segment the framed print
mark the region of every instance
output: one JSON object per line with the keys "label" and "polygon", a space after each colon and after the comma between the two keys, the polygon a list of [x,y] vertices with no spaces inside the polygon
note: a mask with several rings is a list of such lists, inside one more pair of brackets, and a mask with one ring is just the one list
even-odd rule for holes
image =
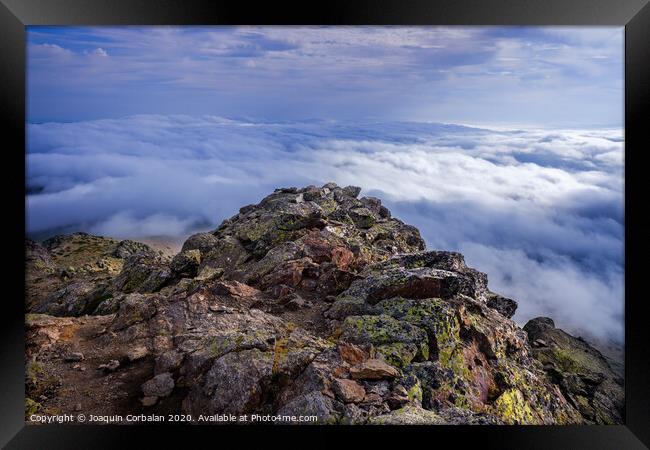
{"label": "framed print", "polygon": [[648,103],[650,8],[645,1],[508,2],[332,2],[312,9],[208,2],[2,1],[2,99],[8,161],[5,177],[12,210],[6,221],[10,263],[3,340],[3,444],[10,448],[118,447],[139,438],[187,441],[195,436],[298,437],[308,443],[329,435],[435,439],[461,439],[494,448],[645,448],[648,444],[648,333],[643,295],[644,217],[642,161]]}

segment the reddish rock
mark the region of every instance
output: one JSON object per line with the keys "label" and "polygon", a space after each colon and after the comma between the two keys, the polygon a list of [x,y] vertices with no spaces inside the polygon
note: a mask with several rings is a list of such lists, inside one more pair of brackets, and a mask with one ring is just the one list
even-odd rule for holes
{"label": "reddish rock", "polygon": [[431,277],[410,276],[405,282],[388,285],[376,290],[369,295],[369,300],[374,303],[387,298],[397,297],[412,298],[416,299],[442,297],[443,290],[442,279]]}
{"label": "reddish rock", "polygon": [[290,294],[294,291],[294,289],[286,285],[282,284],[274,286],[270,289],[270,293],[274,298],[281,299],[288,296]]}
{"label": "reddish rock", "polygon": [[250,297],[257,296],[260,292],[260,291],[250,286],[240,282],[236,281],[225,281],[216,283],[213,289],[214,294],[221,295],[225,295],[237,297]]}
{"label": "reddish rock", "polygon": [[314,262],[319,263],[330,261],[332,256],[332,247],[336,244],[321,236],[320,231],[312,231],[303,238],[304,250],[305,255],[311,258]]}
{"label": "reddish rock", "polygon": [[354,259],[354,255],[351,251],[344,247],[335,247],[331,252],[331,261],[336,265],[338,269],[343,270],[347,270]]}
{"label": "reddish rock", "polygon": [[338,366],[333,369],[332,374],[334,377],[339,378],[345,378],[349,376],[349,368],[344,366]]}
{"label": "reddish rock", "polygon": [[394,367],[379,359],[368,359],[368,360],[354,366],[350,370],[350,374],[353,379],[368,380],[377,380],[381,379],[394,378],[399,376],[399,371]]}
{"label": "reddish rock", "polygon": [[334,379],[333,387],[336,394],[340,399],[347,403],[358,403],[364,400],[366,392],[364,388],[360,384],[353,380],[345,379]]}
{"label": "reddish rock", "polygon": [[406,390],[403,386],[400,385],[395,388],[391,394],[387,399],[387,403],[392,410],[401,408],[409,402],[408,394]]}
{"label": "reddish rock", "polygon": [[303,273],[309,268],[317,268],[318,266],[312,262],[311,258],[300,258],[302,259],[291,260],[284,263],[279,266],[263,278],[261,283],[262,287],[267,287],[282,284],[292,287],[297,287],[301,282],[303,278]]}
{"label": "reddish rock", "polygon": [[[348,288],[354,280],[359,279],[358,275],[351,272],[339,269],[334,266],[327,270],[323,270],[318,281],[318,291],[324,294],[338,294]],[[323,269],[324,264],[320,267]]]}
{"label": "reddish rock", "polygon": [[347,343],[340,343],[338,349],[339,349],[339,353],[342,359],[349,364],[354,365],[361,363],[367,358],[367,354],[360,348],[353,344]]}

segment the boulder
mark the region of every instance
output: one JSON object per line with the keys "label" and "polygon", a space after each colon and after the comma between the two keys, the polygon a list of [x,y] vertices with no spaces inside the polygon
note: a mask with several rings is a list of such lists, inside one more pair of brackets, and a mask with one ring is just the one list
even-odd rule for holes
{"label": "boulder", "polygon": [[334,391],[339,398],[346,403],[358,403],[364,400],[366,392],[362,385],[353,380],[336,378],[333,383]]}
{"label": "boulder", "polygon": [[494,293],[490,293],[487,300],[487,306],[501,313],[504,317],[511,318],[513,317],[516,311],[517,307],[517,302],[513,300]]}
{"label": "boulder", "polygon": [[180,252],[171,260],[170,267],[172,274],[178,277],[185,277],[192,278],[196,276],[201,262],[201,252],[197,249],[193,249]]}
{"label": "boulder", "polygon": [[175,386],[173,376],[168,372],[157,375],[143,384],[142,387],[142,391],[145,397],[166,397],[170,395]]}
{"label": "boulder", "polygon": [[377,359],[369,359],[350,368],[350,374],[353,379],[364,380],[378,380],[395,378],[399,376],[399,372],[397,369],[381,360]]}

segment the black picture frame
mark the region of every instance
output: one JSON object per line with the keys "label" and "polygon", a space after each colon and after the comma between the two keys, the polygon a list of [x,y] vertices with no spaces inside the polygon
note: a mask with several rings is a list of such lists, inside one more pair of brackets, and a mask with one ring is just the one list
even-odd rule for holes
{"label": "black picture frame", "polygon": [[[3,170],[5,217],[5,257],[9,267],[4,271],[6,291],[2,302],[0,351],[0,444],[10,448],[111,448],[135,445],[135,439],[155,439],[187,447],[194,438],[206,439],[212,445],[226,445],[225,431],[236,433],[239,439],[261,437],[267,440],[308,445],[325,437],[358,434],[383,440],[393,438],[405,445],[417,445],[412,434],[432,445],[453,445],[470,443],[485,448],[579,448],[602,449],[645,448],[650,445],[650,389],[649,385],[650,329],[647,325],[647,301],[644,296],[644,259],[647,247],[644,189],[645,181],[643,159],[647,119],[650,115],[650,7],[647,0],[510,0],[340,0],[296,5],[271,2],[253,4],[244,1],[220,0],[0,0],[0,113],[4,139]],[[24,241],[18,237],[25,232],[25,27],[29,25],[128,25],[196,24],[261,24],[480,25],[602,25],[625,26],[625,293],[625,379],[626,411],[625,424],[618,426],[546,426],[482,427],[478,426],[392,427],[263,427],[138,426],[43,425],[24,426],[24,305]]]}

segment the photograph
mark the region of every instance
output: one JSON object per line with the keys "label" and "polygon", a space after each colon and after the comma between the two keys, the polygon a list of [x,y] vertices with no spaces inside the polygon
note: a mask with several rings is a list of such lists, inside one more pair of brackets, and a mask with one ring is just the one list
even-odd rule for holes
{"label": "photograph", "polygon": [[625,425],[625,298],[625,56],[625,26],[401,25],[27,25],[25,29],[25,253],[24,318],[25,422],[27,428],[53,424],[100,425],[183,424],[216,426],[299,425]]}

